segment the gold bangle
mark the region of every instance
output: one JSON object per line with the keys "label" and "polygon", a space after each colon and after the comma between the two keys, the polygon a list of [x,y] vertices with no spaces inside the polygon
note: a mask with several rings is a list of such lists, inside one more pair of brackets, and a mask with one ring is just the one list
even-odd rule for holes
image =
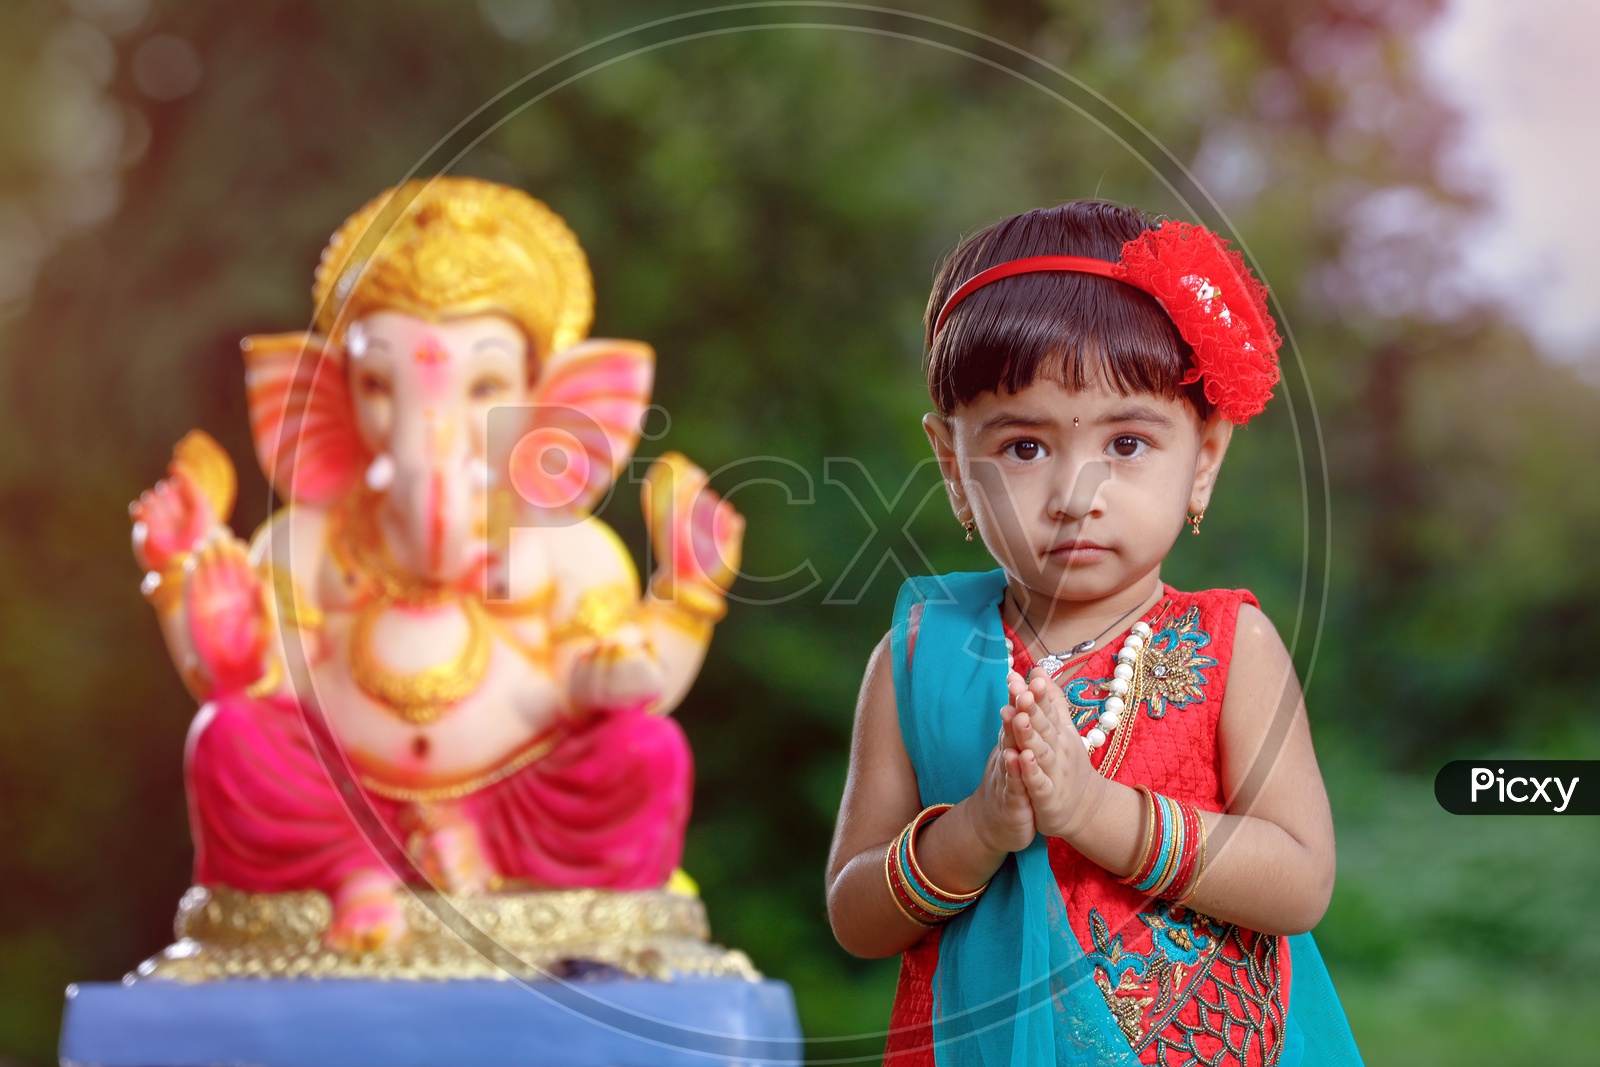
{"label": "gold bangle", "polygon": [[652,595],[642,602],[637,619],[641,625],[653,624],[667,626],[697,641],[708,641],[714,629],[714,624],[710,619],[689,613],[673,603],[657,599]]}
{"label": "gold bangle", "polygon": [[1137,784],[1132,787],[1141,794],[1145,802],[1144,841],[1137,860],[1129,876],[1119,879],[1123,884],[1132,885],[1138,880],[1138,875],[1148,861],[1153,844],[1156,819],[1155,802],[1152,791],[1142,784]]}
{"label": "gold bangle", "polygon": [[182,604],[185,581],[185,565],[192,553],[185,552],[174,555],[160,569],[148,571],[141,582],[140,590],[143,596],[155,609],[161,617],[166,617]]}
{"label": "gold bangle", "polygon": [[890,868],[890,857],[898,849],[899,836],[886,847],[884,855],[884,862],[885,880],[891,899],[897,908],[908,920],[925,929],[930,929],[938,924],[923,921],[912,914],[901,900],[899,894],[896,890]]}
{"label": "gold bangle", "polygon": [[650,583],[650,591],[658,602],[668,605],[689,616],[707,623],[716,623],[724,617],[727,611],[726,596],[714,586],[659,573]]}
{"label": "gold bangle", "polygon": [[570,618],[554,628],[551,639],[558,642],[576,639],[603,640],[634,619],[638,609],[640,600],[634,583],[619,581],[600,584],[585,591],[578,598]]}
{"label": "gold bangle", "polygon": [[892,871],[898,871],[901,885],[906,891],[906,897],[916,909],[930,916],[939,923],[949,920],[960,913],[970,902],[956,904],[929,900],[927,893],[911,885],[905,870],[902,848],[909,854],[909,835],[916,824],[914,820],[897,837],[892,847],[894,851],[890,862]]}
{"label": "gold bangle", "polygon": [[899,875],[899,882],[914,909],[932,917],[936,922],[941,923],[954,917],[967,907],[969,902],[957,904],[930,900],[928,894],[912,884],[905,867],[905,857],[910,851],[910,836],[918,823],[914,820],[898,836],[894,844],[895,851],[891,860],[892,870]]}
{"label": "gold bangle", "polygon": [[1195,894],[1198,888],[1205,869],[1207,854],[1207,840],[1208,836],[1203,817],[1204,812],[1196,808],[1196,818],[1200,828],[1200,841],[1199,852],[1195,872],[1185,893],[1173,903],[1182,905],[1187,903]]}
{"label": "gold bangle", "polygon": [[246,695],[254,699],[261,699],[270,695],[280,687],[284,678],[284,672],[280,659],[270,647],[263,656],[263,670],[261,676],[246,687]]}
{"label": "gold bangle", "polygon": [[320,631],[325,623],[324,613],[301,590],[287,568],[269,564],[267,568],[273,600],[281,620],[286,624],[298,628]]}
{"label": "gold bangle", "polygon": [[[964,902],[953,909],[952,914],[958,912],[965,903],[974,900],[983,893],[989,884],[987,880],[974,891],[958,893],[945,890],[937,886],[922,870],[915,851],[915,839],[917,830],[953,808],[951,804],[930,805],[917,815],[902,833],[906,840],[906,851],[913,871],[918,880],[937,895],[953,901]],[[929,812],[937,812],[932,818],[928,818]]]}
{"label": "gold bangle", "polygon": [[1163,865],[1158,879],[1149,891],[1149,896],[1161,898],[1170,887],[1170,883],[1177,873],[1185,847],[1184,830],[1181,807],[1175,800],[1167,798],[1177,817],[1173,819],[1172,848]]}

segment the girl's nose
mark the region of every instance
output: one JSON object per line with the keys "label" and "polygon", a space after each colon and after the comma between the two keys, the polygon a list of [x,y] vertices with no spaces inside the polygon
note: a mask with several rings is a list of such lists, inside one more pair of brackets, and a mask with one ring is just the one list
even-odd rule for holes
{"label": "girl's nose", "polygon": [[1096,503],[1100,488],[1111,476],[1110,464],[1098,458],[1081,461],[1066,460],[1054,484],[1050,507],[1051,515],[1064,522],[1079,522],[1093,514],[1097,509]]}

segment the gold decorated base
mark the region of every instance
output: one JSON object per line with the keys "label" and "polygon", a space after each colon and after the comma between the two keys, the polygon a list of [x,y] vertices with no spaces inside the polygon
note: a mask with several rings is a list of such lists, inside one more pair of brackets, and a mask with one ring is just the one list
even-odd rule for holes
{"label": "gold decorated base", "polygon": [[351,978],[413,980],[537,978],[566,973],[575,960],[606,965],[639,977],[669,979],[675,975],[761,978],[746,955],[710,943],[705,907],[698,898],[665,891],[618,892],[595,889],[504,893],[452,898],[427,890],[402,896],[410,933],[394,945],[355,956],[327,948],[322,941],[331,917],[331,904],[323,893],[248,894],[221,887],[193,887],[183,897],[175,923],[177,942],[139,966],[134,977],[197,982],[236,978]]}

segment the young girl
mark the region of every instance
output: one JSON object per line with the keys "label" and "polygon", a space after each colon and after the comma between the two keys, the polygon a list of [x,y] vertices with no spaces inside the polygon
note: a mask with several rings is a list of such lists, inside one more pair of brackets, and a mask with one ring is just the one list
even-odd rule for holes
{"label": "young girl", "polygon": [[892,1064],[1350,1064],[1360,1060],[1310,934],[1329,902],[1335,867],[1332,823],[1291,658],[1248,591],[1181,592],[1160,581],[1160,564],[1186,526],[1197,535],[1233,431],[1262,409],[1277,378],[1277,336],[1261,289],[1238,255],[1208,231],[1104,202],[1078,201],[1009,218],[964,241],[939,272],[927,310],[928,383],[937,411],[923,420],[958,520],[1001,563],[1001,570],[909,579],[865,673],[829,874],[829,914],[839,943],[857,956],[904,955],[886,1054]]}

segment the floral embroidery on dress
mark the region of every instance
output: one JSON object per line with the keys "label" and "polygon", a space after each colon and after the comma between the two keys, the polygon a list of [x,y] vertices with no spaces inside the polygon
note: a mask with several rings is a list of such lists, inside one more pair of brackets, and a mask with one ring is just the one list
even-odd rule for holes
{"label": "floral embroidery on dress", "polygon": [[[1179,617],[1153,633],[1144,654],[1140,657],[1138,675],[1132,690],[1144,704],[1147,714],[1154,719],[1161,719],[1171,705],[1180,708],[1205,701],[1206,669],[1217,665],[1218,660],[1199,651],[1211,643],[1211,635],[1199,626],[1200,607],[1194,604]],[[1111,693],[1108,678],[1075,678],[1064,687],[1075,725],[1080,731],[1098,720]]]}
{"label": "floral embroidery on dress", "polygon": [[[1150,909],[1136,914],[1151,936],[1150,951],[1141,953],[1127,948],[1121,933],[1112,935],[1104,917],[1095,908],[1088,912],[1093,950],[1085,955],[1094,968],[1094,978],[1110,1010],[1135,1052],[1154,1045],[1157,1064],[1207,1062],[1196,1042],[1203,1036],[1216,1039],[1242,1063],[1274,1063],[1281,1051],[1285,1007],[1277,978],[1277,938],[1247,932],[1180,905],[1157,900]],[[1179,1018],[1188,1001],[1197,1005],[1192,1022]]]}
{"label": "floral embroidery on dress", "polygon": [[1174,994],[1182,987],[1186,971],[1199,965],[1204,955],[1213,952],[1228,928],[1193,910],[1157,900],[1152,911],[1138,913],[1138,918],[1150,929],[1152,948],[1147,954],[1131,951],[1124,944],[1122,934],[1111,935],[1105,918],[1093,908],[1089,916],[1094,951],[1086,955],[1096,969],[1096,981],[1118,1023],[1131,1042],[1138,1042],[1147,1030],[1146,1018],[1164,1014],[1172,1005]]}
{"label": "floral embroidery on dress", "polygon": [[1211,643],[1211,635],[1198,626],[1200,608],[1195,604],[1175,621],[1153,634],[1146,654],[1142,657],[1138,692],[1145,697],[1146,709],[1151,718],[1159,719],[1165,715],[1169,702],[1176,707],[1185,707],[1192,703],[1204,702],[1207,679],[1203,669],[1217,665],[1217,660],[1199,652]]}

